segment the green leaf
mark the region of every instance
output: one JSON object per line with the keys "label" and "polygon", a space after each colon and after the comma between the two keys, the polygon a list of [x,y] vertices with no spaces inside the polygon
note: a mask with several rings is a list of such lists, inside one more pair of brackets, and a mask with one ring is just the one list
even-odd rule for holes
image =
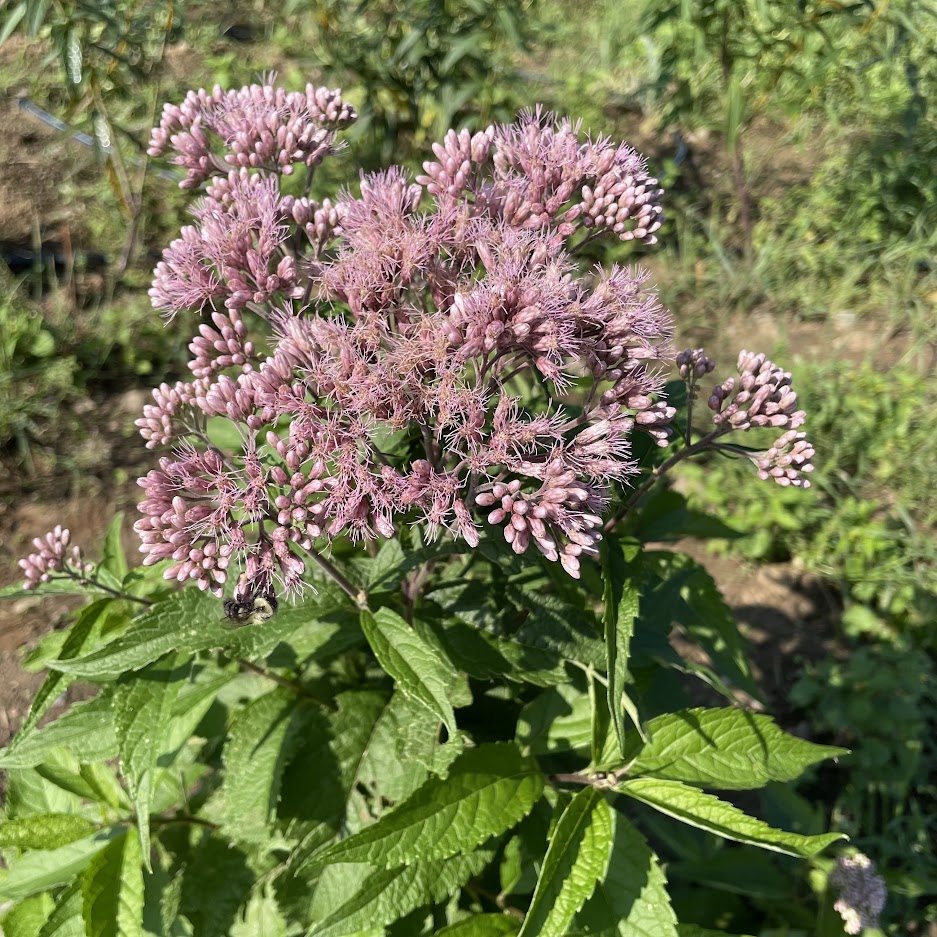
{"label": "green leaf", "polygon": [[817,854],[832,843],[848,837],[840,833],[832,833],[816,836],[806,836],[777,830],[714,796],[677,781],[646,778],[637,778],[618,783],[615,789],[654,808],[663,813],[690,825],[723,837],[791,856],[808,858]]}
{"label": "green leaf", "polygon": [[526,682],[539,686],[551,686],[565,682],[569,678],[557,655],[546,650],[519,644],[512,639],[505,639],[489,634],[466,622],[449,620],[444,622],[432,621],[427,622],[455,665],[471,676],[483,680],[507,679],[516,682]]}
{"label": "green leaf", "polygon": [[98,568],[105,570],[118,581],[122,583],[129,570],[128,564],[123,549],[121,541],[121,533],[124,517],[124,512],[117,512],[111,522],[106,533],[103,550],[103,556]]}
{"label": "green leaf", "polygon": [[41,763],[53,748],[62,747],[72,753],[82,762],[103,761],[115,756],[117,752],[117,743],[109,698],[101,696],[77,703],[63,713],[56,721],[41,729],[34,729],[22,736],[18,736],[8,748],[0,751],[0,768],[32,767]]}
{"label": "green leaf", "polygon": [[78,879],[58,896],[55,907],[48,919],[40,931],[37,937],[86,937],[86,933],[82,913],[82,898],[81,889],[82,881]]}
{"label": "green leaf", "polygon": [[451,738],[456,735],[456,722],[449,695],[458,677],[450,663],[442,658],[436,650],[413,631],[401,617],[388,608],[380,608],[377,613],[363,612],[361,618],[362,627],[378,661],[405,694],[419,701],[445,724]]}
{"label": "green leaf", "polygon": [[494,743],[467,750],[454,761],[446,778],[431,778],[407,800],[373,824],[329,848],[316,859],[317,864],[337,862],[365,862],[387,868],[417,860],[435,860],[470,851],[493,836],[509,829],[526,816],[542,792],[542,776],[535,760],[522,756],[514,744]]}
{"label": "green leaf", "polygon": [[546,689],[523,707],[517,722],[516,736],[518,744],[529,749],[532,754],[540,755],[572,751],[582,754],[589,754],[592,735],[592,715],[589,697],[569,684]]}
{"label": "green leaf", "polygon": [[144,893],[142,862],[139,837],[131,830],[116,839],[96,855],[84,874],[82,889],[82,905],[87,937],[141,937]]}
{"label": "green leaf", "polygon": [[14,847],[27,850],[53,850],[88,836],[94,832],[94,824],[85,818],[69,814],[39,814],[0,823],[0,847]]}
{"label": "green leaf", "polygon": [[578,792],[568,804],[552,832],[548,849],[541,868],[533,898],[518,937],[562,937],[573,918],[593,892],[597,883],[606,873],[613,842],[612,812],[601,792],[592,786]]}
{"label": "green leaf", "polygon": [[112,827],[85,838],[53,850],[28,852],[17,860],[8,871],[0,871],[0,901],[16,901],[28,896],[68,882],[88,865],[94,856],[125,831],[127,827]]}
{"label": "green leaf", "polygon": [[51,896],[45,892],[28,898],[20,902],[0,919],[0,933],[7,937],[36,937],[45,923],[54,906]]}
{"label": "green leaf", "polygon": [[643,563],[648,574],[641,608],[640,625],[669,634],[675,622],[683,626],[687,636],[698,644],[727,678],[757,699],[760,691],[753,681],[734,617],[711,575],[688,555],[656,550],[643,554]]}
{"label": "green leaf", "polygon": [[730,708],[712,709],[696,708],[657,717],[645,726],[651,740],[637,751],[629,767],[629,776],[645,775],[717,788],[738,790],[763,787],[770,781],[790,781],[798,778],[807,767],[827,758],[848,754],[848,750],[814,744],[784,733],[770,717]]}
{"label": "green leaf", "polygon": [[222,646],[231,633],[221,624],[222,610],[217,600],[197,589],[185,589],[154,605],[135,620],[127,632],[103,647],[77,658],[50,662],[49,668],[91,679],[112,680],[129,671],[139,670],[171,651],[193,651]]}
{"label": "green leaf", "polygon": [[225,771],[222,787],[224,794],[224,830],[234,842],[255,843],[266,840],[275,815],[283,772],[292,752],[300,741],[306,713],[311,711],[307,705],[303,705],[294,693],[281,687],[251,702],[234,717],[223,755]]}
{"label": "green leaf", "polygon": [[146,866],[150,870],[149,845],[149,814],[156,782],[157,762],[165,750],[168,735],[172,728],[171,717],[180,688],[191,667],[190,661],[179,652],[167,656],[117,684],[113,697],[114,719],[121,760],[121,769],[128,782],[136,813],[141,850]]}
{"label": "green leaf", "polygon": [[447,926],[436,932],[435,937],[503,937],[503,935],[517,935],[519,926],[519,921],[504,914],[491,914],[477,914],[457,923]]}
{"label": "green leaf", "polygon": [[[81,610],[75,622],[68,630],[63,644],[57,656],[59,660],[77,657],[95,640],[108,611],[113,603],[113,599],[102,599],[92,603]],[[48,673],[32,702],[30,709],[19,730],[18,735],[24,735],[32,729],[53,704],[60,694],[73,682],[74,678],[61,672],[54,670]]]}
{"label": "green leaf", "polygon": [[255,890],[239,918],[230,931],[230,937],[286,937],[287,929],[286,922],[273,895],[264,890]]}
{"label": "green leaf", "polygon": [[[637,586],[629,572],[629,566],[637,555],[637,547],[624,547],[612,536],[603,543],[604,605],[604,618],[608,684],[607,691],[608,708],[617,737],[620,752],[624,756],[626,748],[625,707],[630,708],[625,688],[629,678],[628,662],[630,653],[630,645],[639,608],[639,594]],[[636,712],[629,712],[632,720],[640,733],[641,727]]]}
{"label": "green leaf", "polygon": [[605,667],[606,655],[603,643],[598,637],[598,623],[592,615],[553,594],[543,593],[538,585],[525,591],[513,590],[510,594],[515,605],[528,610],[529,615],[517,632],[512,636],[512,640],[521,645],[550,652],[552,656],[573,660],[598,668]]}
{"label": "green leaf", "polygon": [[598,937],[677,937],[676,920],[666,888],[666,878],[658,860],[640,832],[621,813],[613,812],[614,842],[606,873],[576,918],[571,933],[584,933]]}
{"label": "green leaf", "polygon": [[427,903],[447,900],[473,876],[479,874],[494,857],[494,849],[486,849],[464,856],[456,856],[442,861],[418,861],[410,865],[378,871],[369,876],[358,892],[308,932],[308,937],[343,937],[391,923]]}
{"label": "green leaf", "polygon": [[[378,804],[383,800],[398,803],[408,797],[421,786],[430,772],[438,768],[443,746],[438,739],[438,722],[429,716],[424,706],[396,690],[382,707],[372,725],[367,742],[357,766],[355,783],[366,787],[372,794]],[[336,719],[336,730],[340,730],[341,721]]]}

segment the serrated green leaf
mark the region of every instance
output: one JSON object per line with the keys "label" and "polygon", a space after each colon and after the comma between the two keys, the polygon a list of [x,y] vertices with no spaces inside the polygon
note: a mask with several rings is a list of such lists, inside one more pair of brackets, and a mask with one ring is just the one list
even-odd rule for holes
{"label": "serrated green leaf", "polygon": [[[628,665],[631,642],[639,609],[639,592],[637,584],[629,569],[637,554],[637,547],[622,546],[616,539],[610,537],[603,545],[604,613],[605,640],[607,657],[607,699],[609,711],[616,734],[620,753],[624,755],[626,747],[625,709],[631,709],[625,687],[629,679]],[[629,714],[640,734],[641,728],[636,711]]]}
{"label": "serrated green leaf", "polygon": [[117,742],[109,698],[100,696],[93,699],[77,703],[63,713],[56,721],[41,729],[33,729],[24,735],[17,736],[13,744],[0,752],[0,768],[32,767],[41,763],[52,749],[61,747],[72,753],[82,762],[101,761],[117,755]]}
{"label": "serrated green leaf", "polygon": [[848,754],[846,749],[817,745],[784,733],[770,717],[730,708],[716,709],[695,708],[657,717],[645,726],[651,739],[630,759],[629,776],[643,775],[730,790],[761,788],[770,781],[790,781],[798,778],[807,767],[825,759]]}
{"label": "serrated green leaf", "polygon": [[6,770],[5,814],[8,819],[27,817],[34,814],[51,813],[69,813],[78,812],[81,806],[80,798],[49,781],[34,768],[15,768]]}
{"label": "serrated green leaf", "polygon": [[436,932],[435,937],[504,937],[504,935],[517,935],[520,924],[518,920],[503,914],[490,914],[475,914],[464,920],[447,926]]}
{"label": "serrated green leaf", "polygon": [[225,772],[222,788],[224,796],[224,830],[234,842],[257,843],[269,838],[269,827],[275,816],[283,771],[295,747],[300,740],[306,714],[312,710],[295,695],[281,687],[252,702],[235,716],[223,754]]}
{"label": "serrated green leaf", "polygon": [[230,932],[230,937],[285,937],[287,930],[286,922],[273,895],[264,890],[255,890],[243,911]]}
{"label": "serrated green leaf", "polygon": [[346,937],[363,930],[390,924],[426,903],[447,900],[473,876],[479,874],[495,855],[494,849],[486,849],[464,856],[456,856],[442,861],[419,861],[410,865],[377,871],[368,877],[362,887],[354,896],[309,930],[308,937]]}
{"label": "serrated green leaf", "polygon": [[144,893],[143,871],[139,837],[132,831],[127,831],[124,835],[114,840],[94,857],[84,874],[82,888],[82,911],[87,937],[141,937]]}
{"label": "serrated green leaf", "polygon": [[[102,599],[92,603],[81,610],[76,620],[67,631],[65,639],[58,654],[58,659],[70,659],[78,656],[89,647],[96,637],[108,610],[113,603],[113,599]],[[56,700],[75,679],[71,676],[55,670],[48,673],[32,702],[30,709],[19,730],[18,735],[26,734],[35,726]]]}
{"label": "serrated green leaf", "polygon": [[657,857],[638,830],[621,814],[613,811],[614,841],[606,873],[575,919],[571,934],[588,934],[594,937],[677,937],[676,920],[666,888],[666,878]]}
{"label": "serrated green leaf", "polygon": [[373,724],[368,741],[357,767],[356,782],[372,792],[377,802],[384,801],[399,803],[415,792],[423,783],[432,769],[437,768],[442,746],[439,741],[436,720],[429,716],[424,706],[396,690],[381,709]]}
{"label": "serrated green leaf", "polygon": [[82,909],[81,879],[78,879],[58,896],[54,909],[40,931],[37,937],[86,937]]}
{"label": "serrated green leaf", "polygon": [[[642,554],[646,577],[645,600],[641,605],[640,625],[669,633],[675,621],[683,627],[687,635],[701,647],[725,677],[757,699],[760,691],[753,681],[734,617],[711,575],[688,555],[666,551],[653,551]],[[715,688],[731,698],[728,688],[723,686],[717,676],[716,680],[710,680]]]}
{"label": "serrated green leaf", "polygon": [[202,937],[225,937],[236,920],[239,909],[248,901],[258,875],[248,866],[246,853],[214,832],[201,837],[191,852],[182,880],[179,912],[191,922],[193,933]]}
{"label": "serrated green leaf", "polygon": [[597,883],[606,873],[613,842],[612,812],[601,792],[591,786],[577,792],[563,811],[552,832],[548,849],[541,868],[533,898],[518,937],[563,937],[572,919],[593,892]]}
{"label": "serrated green leaf", "polygon": [[564,682],[569,678],[558,656],[550,651],[525,645],[489,634],[468,623],[450,620],[445,622],[433,621],[427,622],[443,645],[454,664],[471,676],[483,680],[507,679],[516,682],[525,682],[540,686],[553,686]]}
{"label": "serrated green leaf", "polygon": [[0,921],[0,933],[7,937],[35,937],[40,931],[53,909],[54,904],[50,894],[42,893],[23,900],[5,914]]}
{"label": "serrated green leaf", "polygon": [[48,850],[55,849],[91,835],[94,831],[94,824],[82,817],[69,814],[39,814],[0,823],[0,847],[13,847],[30,850]]}
{"label": "serrated green leaf", "polygon": [[522,756],[514,744],[494,743],[467,750],[454,761],[446,778],[432,778],[407,800],[373,824],[329,848],[317,858],[317,864],[336,862],[364,862],[386,868],[418,860],[435,860],[470,851],[493,836],[511,828],[527,814],[542,792],[542,776],[536,760]]}
{"label": "serrated green leaf", "polygon": [[637,778],[618,783],[615,789],[654,808],[659,811],[680,821],[723,837],[791,856],[808,858],[819,853],[832,843],[848,837],[840,833],[832,833],[815,836],[806,836],[777,830],[710,794],[677,781],[646,778]]}
{"label": "serrated green leaf", "polygon": [[320,620],[341,608],[345,600],[337,596],[328,594],[323,590],[310,602],[291,608],[282,608],[272,620],[261,623],[228,630],[224,640],[218,645],[231,657],[248,659],[254,661],[264,658],[273,651],[276,646],[302,629],[307,638],[307,653],[323,657],[332,656],[362,641],[361,633],[346,620],[328,621]]}
{"label": "serrated green leaf", "polygon": [[549,652],[557,657],[573,660],[598,668],[605,667],[606,655],[603,643],[598,636],[598,623],[591,614],[553,594],[543,593],[538,585],[525,591],[513,590],[509,593],[514,604],[529,611],[528,617],[512,637],[513,641],[521,645]]}
{"label": "serrated green leaf", "polygon": [[361,617],[362,629],[378,661],[405,694],[417,700],[445,724],[452,738],[457,732],[453,708],[449,696],[459,676],[449,662],[443,659],[437,651],[411,629],[401,617],[388,608],[381,608],[374,614],[363,612]]}
{"label": "serrated green leaf", "polygon": [[149,816],[156,780],[157,760],[165,752],[167,736],[172,727],[171,717],[181,685],[192,666],[180,651],[168,655],[115,685],[113,697],[113,713],[120,755],[121,769],[128,782],[136,814],[141,850],[146,867],[150,869],[149,850]]}
{"label": "serrated green leaf", "polygon": [[50,662],[49,668],[91,679],[113,680],[125,673],[141,669],[171,651],[195,651],[221,646],[230,633],[221,623],[221,611],[218,600],[197,589],[185,589],[156,604],[134,620],[128,631],[103,647],[77,658]]}
{"label": "serrated green leaf", "polygon": [[13,863],[10,869],[0,872],[0,901],[16,901],[28,896],[68,882],[88,865],[94,856],[125,831],[126,827],[113,827],[97,832],[92,836],[52,850],[28,852]]}
{"label": "serrated green leaf", "polygon": [[539,755],[568,751],[588,753],[591,745],[592,729],[592,716],[589,696],[567,684],[545,690],[523,708],[518,718],[516,733],[518,744],[529,748],[532,754]]}

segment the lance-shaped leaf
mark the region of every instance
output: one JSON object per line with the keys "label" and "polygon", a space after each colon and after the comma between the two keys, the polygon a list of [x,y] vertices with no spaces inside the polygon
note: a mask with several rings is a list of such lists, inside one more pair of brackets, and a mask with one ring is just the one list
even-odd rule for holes
{"label": "lance-shaped leaf", "polygon": [[808,836],[778,830],[710,794],[677,781],[648,778],[637,778],[618,783],[615,789],[654,808],[663,813],[690,825],[726,838],[758,846],[764,849],[797,857],[812,857],[834,842],[846,838],[844,834],[836,833]]}
{"label": "lance-shaped leaf", "polygon": [[[113,602],[112,598],[95,601],[81,610],[74,624],[69,628],[64,642],[58,654],[58,659],[63,660],[74,658],[86,651],[92,644]],[[75,678],[62,672],[53,670],[47,675],[34,698],[29,711],[19,730],[19,735],[24,735],[34,727],[62,693],[66,690]]]}
{"label": "lance-shaped leaf", "polygon": [[15,768],[32,767],[43,762],[54,748],[61,747],[72,753],[82,763],[105,760],[117,755],[117,745],[110,697],[102,695],[93,699],[75,704],[51,724],[41,729],[34,729],[16,738],[9,748],[0,751],[0,768]]}
{"label": "lance-shaped leaf", "polygon": [[638,714],[625,689],[629,676],[628,665],[630,645],[639,608],[639,594],[637,582],[629,573],[629,562],[637,556],[637,547],[624,547],[612,537],[604,543],[603,556],[604,596],[604,621],[608,679],[607,694],[608,708],[616,734],[620,753],[625,754],[626,738],[624,714],[626,709],[634,725],[641,731]]}
{"label": "lance-shaped leaf", "polygon": [[570,934],[589,934],[593,937],[677,937],[676,919],[666,887],[666,878],[657,857],[648,845],[641,833],[621,814],[613,811],[614,843],[606,873],[576,918]]}
{"label": "lance-shaped leaf", "polygon": [[848,754],[848,750],[814,744],[783,732],[770,717],[732,708],[712,709],[697,708],[661,716],[648,723],[646,728],[651,740],[637,750],[629,767],[629,776],[645,775],[724,789],[747,789],[763,787],[770,781],[786,782],[796,779],[809,766],[827,758]]}
{"label": "lance-shaped leaf", "polygon": [[286,689],[277,689],[251,702],[234,718],[224,753],[225,774],[223,783],[225,831],[235,842],[260,842],[269,835],[268,827],[273,820],[278,801],[283,771],[301,736],[305,713],[315,712],[301,705],[296,695]]}
{"label": "lance-shaped leaf", "polygon": [[418,861],[409,865],[376,871],[366,879],[360,890],[327,917],[308,931],[308,937],[344,937],[394,922],[424,904],[448,900],[473,876],[479,874],[493,858],[495,849],[482,849],[469,855],[434,861]]}
{"label": "lance-shaped leaf", "polygon": [[36,937],[46,921],[54,906],[51,896],[45,892],[22,900],[11,909],[7,910],[0,920],[0,931],[6,937]]}
{"label": "lance-shaped leaf", "polygon": [[90,679],[112,680],[129,671],[138,670],[172,651],[194,651],[222,645],[228,632],[221,623],[222,615],[218,601],[200,590],[186,589],[156,604],[134,620],[127,632],[103,647],[76,658],[48,662],[50,668]]}
{"label": "lance-shaped leaf", "polygon": [[164,752],[172,724],[171,718],[180,688],[191,663],[181,652],[168,655],[115,687],[113,701],[114,716],[121,761],[121,769],[128,782],[135,807],[142,854],[149,870],[149,814],[156,782],[157,761]]}
{"label": "lance-shaped leaf", "polygon": [[16,901],[33,894],[67,883],[87,866],[95,855],[107,846],[109,842],[126,832],[126,827],[114,827],[53,850],[29,852],[19,858],[9,870],[0,870],[0,901]]}
{"label": "lance-shaped leaf", "polygon": [[454,761],[446,778],[431,778],[409,798],[375,823],[331,847],[315,859],[317,865],[335,862],[365,862],[386,868],[418,860],[443,859],[456,854],[469,852],[490,838],[511,828],[528,813],[542,792],[542,776],[535,759],[522,756],[515,744],[495,743],[468,750]]}
{"label": "lance-shaped leaf", "polygon": [[563,937],[572,919],[593,892],[597,883],[605,874],[611,852],[613,840],[612,812],[601,792],[590,786],[580,791],[569,803],[553,829],[548,849],[541,868],[533,898],[518,937]]}
{"label": "lance-shaped leaf", "polygon": [[32,815],[0,823],[0,847],[14,847],[27,850],[35,849],[52,850],[86,837],[94,833],[94,825],[88,820],[77,815],[57,813]]}
{"label": "lance-shaped leaf", "polygon": [[82,916],[82,881],[78,879],[58,896],[54,909],[38,934],[38,937],[86,937],[85,927]]}
{"label": "lance-shaped leaf", "polygon": [[82,911],[87,937],[141,937],[144,889],[140,840],[132,831],[128,831],[96,855],[85,872],[82,887]]}
{"label": "lance-shaped leaf", "polygon": [[456,723],[450,695],[459,675],[439,652],[416,633],[399,615],[387,608],[381,608],[374,614],[363,612],[361,618],[362,627],[378,661],[405,694],[419,701],[444,723],[451,737],[456,735]]}

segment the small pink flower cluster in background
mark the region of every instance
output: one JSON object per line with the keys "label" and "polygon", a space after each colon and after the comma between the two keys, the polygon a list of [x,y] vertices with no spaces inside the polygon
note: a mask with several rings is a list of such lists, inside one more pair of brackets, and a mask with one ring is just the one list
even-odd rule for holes
{"label": "small pink flower cluster in background", "polygon": [[64,578],[82,579],[93,570],[93,565],[85,562],[81,550],[78,546],[72,546],[69,551],[70,531],[58,525],[42,537],[35,538],[32,542],[37,551],[18,561],[18,565],[23,569],[25,576],[24,589],[34,589],[41,583],[49,582],[55,573],[62,573]]}
{"label": "small pink flower cluster in background", "polygon": [[[194,220],[165,251],[150,292],[155,307],[170,315],[192,311],[201,318],[190,346],[193,380],[158,387],[138,424],[148,446],[174,447],[144,479],[139,531],[146,563],[172,561],[165,575],[221,593],[231,566],[258,590],[300,588],[308,553],[320,539],[391,537],[401,524],[420,523],[431,538],[444,529],[476,546],[483,526],[497,527],[517,554],[531,547],[578,577],[581,556],[595,554],[613,483],[636,473],[631,446],[635,431],[667,446],[674,409],[660,398],[673,323],[642,270],[616,266],[583,272],[575,257],[585,244],[601,236],[653,244],[661,223],[660,188],[636,152],[536,110],[515,123],[474,134],[449,132],[415,180],[397,168],[361,177],[359,196],[346,192],[322,201],[282,193],[280,178],[302,164],[309,179],[322,158],[336,150],[335,134],[356,116],[337,91],[310,88],[296,94],[264,84],[234,92],[191,92],[180,106],[167,105],[151,142],[151,155],[171,153],[188,172],[183,188],[207,183],[193,210]],[[796,427],[787,377],[762,358],[746,358],[738,389],[728,381],[709,402],[727,431],[763,424]],[[761,475],[794,484],[807,456],[800,433],[762,454]],[[226,452],[212,441],[208,420],[220,416],[237,427],[239,446]]]}
{"label": "small pink flower cluster in background", "polygon": [[859,934],[865,929],[878,928],[879,917],[886,903],[887,893],[884,879],[877,873],[875,865],[869,857],[861,853],[851,857],[841,856],[837,858],[835,868],[829,878],[830,885],[836,890],[839,896],[833,907],[842,917],[846,934]]}
{"label": "small pink flower cluster in background", "polygon": [[[814,469],[809,460],[816,454],[804,433],[796,431],[805,421],[805,412],[797,409],[797,396],[791,385],[791,376],[761,354],[741,351],[738,362],[739,379],[731,377],[713,389],[708,401],[709,408],[713,413],[712,422],[719,429],[710,435],[713,441],[730,432],[768,427],[785,431],[768,450],[748,454],[762,480],[772,480],[781,486],[810,487],[810,481],[803,476]],[[700,349],[688,349],[675,357],[680,375],[690,386],[693,394],[698,379],[715,368],[715,362]]]}

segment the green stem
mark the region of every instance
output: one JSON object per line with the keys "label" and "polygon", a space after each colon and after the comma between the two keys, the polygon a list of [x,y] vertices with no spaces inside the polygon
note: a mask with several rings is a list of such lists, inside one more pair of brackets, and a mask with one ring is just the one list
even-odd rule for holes
{"label": "green stem", "polygon": [[643,496],[671,469],[680,462],[704,450],[720,435],[724,433],[725,429],[721,428],[715,430],[703,437],[695,443],[686,446],[651,472],[640,486],[635,489],[627,500],[603,526],[603,531],[608,533],[625,517]]}
{"label": "green stem", "polygon": [[367,595],[366,591],[358,588],[327,559],[321,553],[310,547],[306,551],[319,568],[341,588],[352,600],[360,610],[368,611]]}

